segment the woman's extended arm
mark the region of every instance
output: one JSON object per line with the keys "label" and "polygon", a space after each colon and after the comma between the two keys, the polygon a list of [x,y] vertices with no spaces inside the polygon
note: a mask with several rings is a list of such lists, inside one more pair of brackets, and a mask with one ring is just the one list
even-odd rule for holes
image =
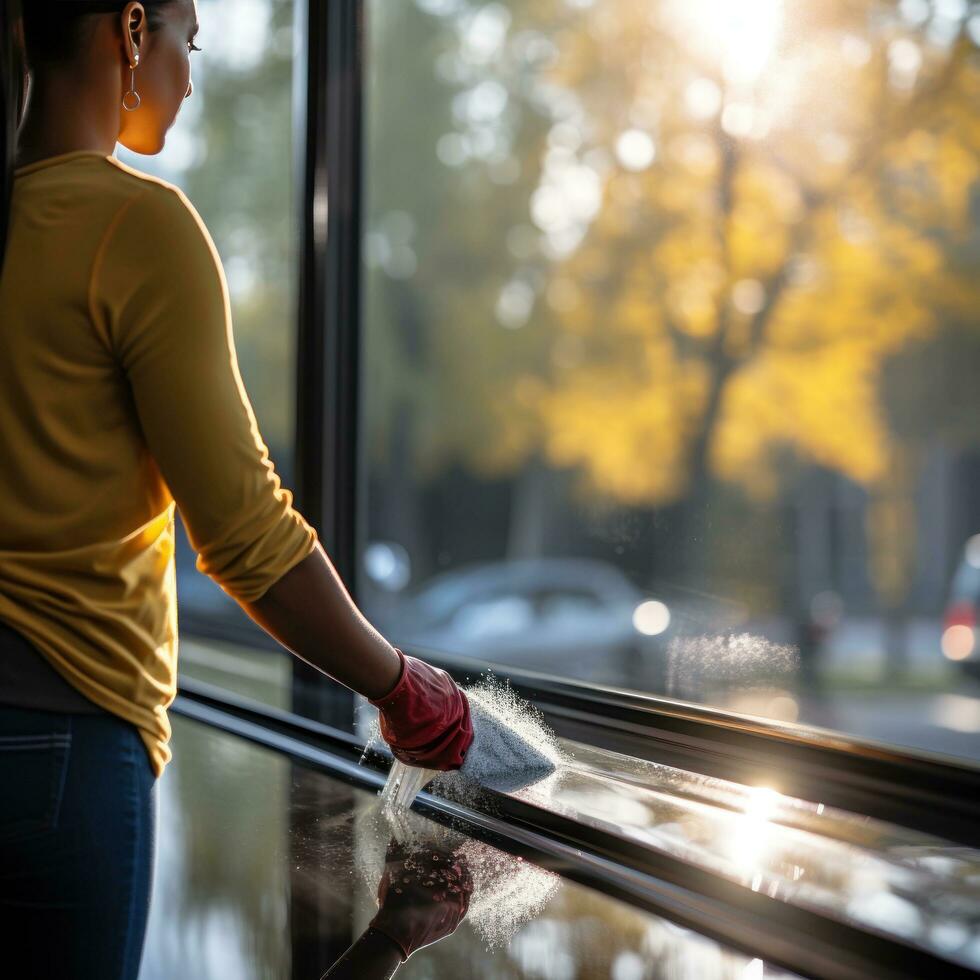
{"label": "woman's extended arm", "polygon": [[317,543],[313,552],[292,568],[255,601],[241,603],[248,614],[282,644],[306,662],[328,674],[346,686],[370,698],[379,698],[388,693],[398,681],[401,665],[395,650],[367,620],[356,606],[321,545]]}

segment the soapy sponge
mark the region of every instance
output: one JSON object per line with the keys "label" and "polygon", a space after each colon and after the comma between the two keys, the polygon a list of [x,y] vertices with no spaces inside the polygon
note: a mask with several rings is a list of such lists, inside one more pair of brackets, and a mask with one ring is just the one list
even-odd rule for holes
{"label": "soapy sponge", "polygon": [[[514,693],[509,687],[490,679],[466,689],[473,735],[458,773],[473,784],[504,792],[512,792],[544,779],[556,770],[560,756],[556,737],[544,723],[536,709]],[[442,773],[437,770],[406,765],[396,760],[382,793],[382,802],[395,808],[408,808],[422,788]]]}

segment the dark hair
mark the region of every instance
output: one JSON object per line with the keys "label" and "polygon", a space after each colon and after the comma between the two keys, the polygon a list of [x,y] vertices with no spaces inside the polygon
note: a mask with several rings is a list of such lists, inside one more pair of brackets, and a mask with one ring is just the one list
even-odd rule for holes
{"label": "dark hair", "polygon": [[20,15],[19,0],[0,0],[0,89],[0,179],[3,183],[0,187],[0,273],[4,263],[8,233],[17,131],[23,106],[27,68],[24,57],[23,24]]}
{"label": "dark hair", "polygon": [[[28,74],[31,66],[59,63],[70,59],[83,39],[83,31],[92,26],[91,15],[122,12],[128,0],[0,0],[0,152],[0,270],[2,274],[8,234],[17,131],[23,114]],[[160,26],[162,9],[176,0],[141,0],[146,13],[147,30],[154,31]]]}

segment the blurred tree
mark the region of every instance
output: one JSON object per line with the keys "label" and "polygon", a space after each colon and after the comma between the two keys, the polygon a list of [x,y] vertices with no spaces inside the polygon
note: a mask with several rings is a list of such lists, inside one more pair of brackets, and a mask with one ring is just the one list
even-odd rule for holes
{"label": "blurred tree", "polygon": [[[710,474],[741,483],[751,494],[770,495],[777,487],[773,449],[785,445],[868,486],[888,478],[895,443],[884,421],[877,381],[886,359],[941,328],[951,300],[974,310],[979,299],[975,263],[952,267],[944,260],[963,226],[980,159],[980,120],[966,108],[980,82],[980,57],[962,29],[944,45],[932,45],[901,21],[891,3],[787,5],[781,27],[764,23],[782,8],[760,2],[750,38],[772,32],[772,50],[758,52],[758,76],[734,82],[719,76],[690,50],[689,16],[707,16],[716,5],[706,1],[683,6],[660,4],[657,16],[609,10],[605,31],[579,32],[561,48],[571,52],[558,77],[586,103],[596,146],[615,144],[643,112],[658,156],[638,173],[627,158],[609,169],[602,206],[581,248],[553,270],[578,286],[576,307],[557,320],[561,330],[584,338],[582,364],[553,371],[538,393],[554,459],[582,462],[596,488],[625,501],[672,500],[695,490]],[[835,90],[830,100],[820,90],[832,70]],[[922,67],[911,80],[900,57]],[[608,65],[608,48],[616,50],[621,72]],[[730,27],[718,8],[718,35]],[[734,30],[732,45],[747,41]]]}
{"label": "blurred tree", "polygon": [[[920,434],[895,425],[884,371],[900,356],[911,365],[957,322],[975,332],[980,251],[973,225],[980,154],[978,7],[837,1],[817,6],[793,0],[732,5],[716,0],[510,4],[417,0],[430,17],[406,7],[377,57],[383,66],[401,50],[405,87],[395,94],[386,66],[379,88],[374,155],[386,158],[371,185],[415,215],[414,261],[392,293],[393,322],[408,313],[421,346],[413,391],[417,477],[432,477],[456,458],[483,476],[527,472],[540,487],[526,502],[538,512],[554,485],[540,479],[540,464],[579,471],[578,494],[625,507],[671,507],[698,539],[718,482],[735,486],[762,506],[787,488],[786,449],[867,488],[872,571],[885,606],[902,605],[915,556],[914,527],[908,522],[924,442],[934,437],[935,387],[903,388],[904,413],[922,421]],[[943,431],[954,447],[977,438],[954,411]],[[411,183],[390,169],[409,166]]]}

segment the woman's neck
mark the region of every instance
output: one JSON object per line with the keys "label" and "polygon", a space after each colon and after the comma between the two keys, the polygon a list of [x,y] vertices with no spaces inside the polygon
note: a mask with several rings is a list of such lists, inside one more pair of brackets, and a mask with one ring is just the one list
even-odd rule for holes
{"label": "woman's neck", "polygon": [[27,107],[18,135],[15,167],[21,167],[43,159],[80,150],[89,150],[109,155],[114,151],[119,130],[119,110],[112,99],[107,99],[104,94],[79,85],[69,73],[51,72],[32,76]]}

